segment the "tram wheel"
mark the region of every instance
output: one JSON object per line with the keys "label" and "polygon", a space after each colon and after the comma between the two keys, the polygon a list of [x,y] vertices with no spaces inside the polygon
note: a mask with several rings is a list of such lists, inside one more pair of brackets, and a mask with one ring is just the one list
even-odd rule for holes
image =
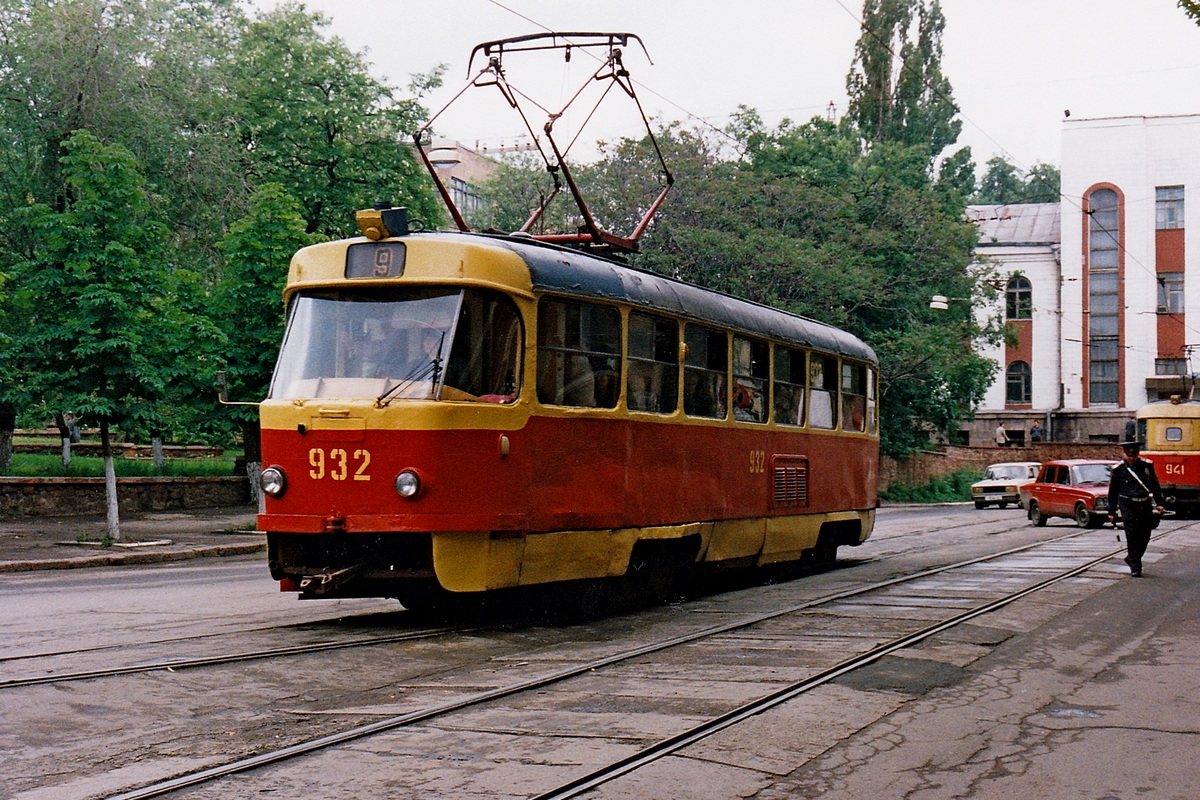
{"label": "tram wheel", "polygon": [[662,604],[670,602],[678,596],[681,579],[686,566],[694,557],[692,550],[694,543],[686,541],[662,541],[644,540],[636,544],[627,569],[626,576],[631,593],[643,602],[654,604]]}

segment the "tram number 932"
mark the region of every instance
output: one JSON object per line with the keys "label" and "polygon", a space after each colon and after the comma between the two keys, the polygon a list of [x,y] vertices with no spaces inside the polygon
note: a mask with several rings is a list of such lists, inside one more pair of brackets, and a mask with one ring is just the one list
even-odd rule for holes
{"label": "tram number 932", "polygon": [[321,448],[312,448],[307,455],[311,469],[309,475],[313,480],[322,480],[328,478],[335,481],[349,480],[362,481],[370,481],[370,476],[367,471],[371,461],[370,452],[364,449],[357,449],[350,451],[340,448],[334,448],[327,451]]}

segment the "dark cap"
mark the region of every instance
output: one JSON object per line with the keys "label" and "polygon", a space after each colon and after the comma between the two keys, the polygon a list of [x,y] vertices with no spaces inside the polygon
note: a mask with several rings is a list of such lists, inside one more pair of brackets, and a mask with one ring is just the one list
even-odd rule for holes
{"label": "dark cap", "polygon": [[1139,451],[1142,447],[1141,441],[1132,440],[1120,442],[1120,446],[1123,450],[1130,451]]}

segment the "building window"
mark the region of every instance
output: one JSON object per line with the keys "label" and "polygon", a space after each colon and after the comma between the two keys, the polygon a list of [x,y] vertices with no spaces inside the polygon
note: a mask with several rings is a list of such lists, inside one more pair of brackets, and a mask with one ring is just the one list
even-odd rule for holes
{"label": "building window", "polygon": [[1156,229],[1176,229],[1184,227],[1184,186],[1156,187]]}
{"label": "building window", "polygon": [[1184,284],[1184,272],[1164,272],[1157,275],[1158,293],[1158,303],[1157,307],[1158,313],[1165,313],[1170,314],[1184,312],[1183,296]]}
{"label": "building window", "polygon": [[1032,304],[1032,289],[1030,281],[1026,278],[1018,275],[1011,278],[1007,284],[1006,297],[1006,319],[1011,320],[1022,320],[1031,318]]}
{"label": "building window", "polygon": [[1088,228],[1088,322],[1089,404],[1115,404],[1120,402],[1119,387],[1119,277],[1120,210],[1117,192],[1111,189],[1101,188],[1091,193],[1087,200]]}
{"label": "building window", "polygon": [[470,216],[479,211],[484,205],[482,195],[472,186],[462,179],[452,176],[450,181],[452,200],[464,216]]}
{"label": "building window", "polygon": [[1179,358],[1159,358],[1155,360],[1155,374],[1161,376],[1176,376],[1188,374],[1187,360]]}
{"label": "building window", "polygon": [[1006,379],[1006,403],[1010,405],[1029,405],[1032,401],[1032,378],[1030,365],[1026,362],[1018,361],[1008,365]]}

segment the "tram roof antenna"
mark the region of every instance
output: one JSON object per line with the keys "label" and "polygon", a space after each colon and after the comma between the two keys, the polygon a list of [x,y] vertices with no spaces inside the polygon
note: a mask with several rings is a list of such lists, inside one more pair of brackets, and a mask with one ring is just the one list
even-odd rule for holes
{"label": "tram roof antenna", "polygon": [[[608,253],[632,253],[638,251],[637,243],[673,185],[674,179],[668,168],[652,128],[637,96],[622,57],[622,49],[633,39],[650,58],[639,36],[629,33],[575,33],[540,33],[482,43],[473,48],[468,67],[469,82],[413,136],[416,148],[459,231],[470,232],[469,227],[425,149],[423,138],[438,117],[470,87],[496,86],[509,104],[520,116],[552,178],[554,188],[518,231],[527,235],[566,183],[584,222],[575,233],[549,234],[530,234],[533,239]],[[620,88],[637,106],[661,168],[663,187],[628,237],[622,237],[601,228],[592,215],[566,161],[566,155],[613,86]],[[508,83],[503,64],[504,53],[555,50],[563,50],[568,61],[573,49],[607,48],[607,54],[599,67],[558,112],[548,111]],[[553,135],[554,124],[579,97],[592,81],[607,81],[608,85],[567,148],[561,150]],[[517,97],[523,98],[548,115],[543,131],[553,157],[548,155]],[[471,76],[475,56],[482,51],[488,58],[488,64]]]}

